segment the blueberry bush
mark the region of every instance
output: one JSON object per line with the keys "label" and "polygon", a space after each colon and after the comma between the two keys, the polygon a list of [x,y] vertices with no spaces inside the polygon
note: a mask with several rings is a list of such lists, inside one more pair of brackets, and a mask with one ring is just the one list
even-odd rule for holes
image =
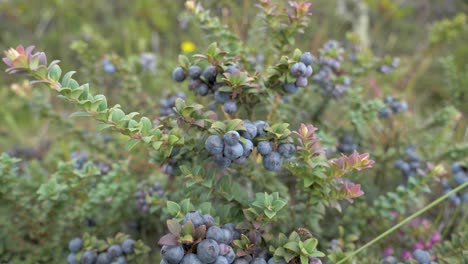
{"label": "blueberry bush", "polygon": [[[0,17],[6,33],[0,38],[5,72],[0,87],[1,112],[0,141],[0,263],[35,263],[108,264],[112,263],[219,264],[420,263],[463,263],[468,261],[468,210],[467,67],[466,60],[468,31],[465,13],[468,9],[464,1],[451,1],[445,5],[423,1],[249,1],[136,1],[131,5],[118,0],[111,8],[99,1],[77,3],[46,0],[42,4],[10,1],[0,4]],[[40,48],[19,44],[15,43],[38,42]]]}

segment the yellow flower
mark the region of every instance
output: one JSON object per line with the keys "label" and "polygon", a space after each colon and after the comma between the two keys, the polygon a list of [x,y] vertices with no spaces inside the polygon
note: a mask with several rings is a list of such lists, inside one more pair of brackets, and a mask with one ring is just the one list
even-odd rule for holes
{"label": "yellow flower", "polygon": [[181,44],[181,50],[185,53],[190,53],[194,51],[195,49],[195,44],[193,42],[189,41],[183,41]]}

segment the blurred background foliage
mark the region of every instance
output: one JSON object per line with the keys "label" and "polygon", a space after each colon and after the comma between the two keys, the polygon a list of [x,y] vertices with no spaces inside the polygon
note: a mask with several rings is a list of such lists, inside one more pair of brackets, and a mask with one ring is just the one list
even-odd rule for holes
{"label": "blurred background foliage", "polygon": [[[392,144],[421,143],[440,138],[440,142],[423,146],[422,155],[439,162],[449,155],[436,147],[447,142],[467,142],[468,88],[468,44],[467,18],[468,4],[466,0],[313,0],[311,10],[310,26],[296,40],[297,48],[315,53],[328,39],[336,39],[351,49],[356,41],[370,53],[380,56],[390,55],[401,57],[400,67],[391,75],[368,75],[358,82],[373,99],[394,94],[410,103],[409,119],[396,122],[392,130],[366,142],[368,146],[388,146]],[[185,9],[183,0],[124,0],[90,1],[43,0],[39,1],[17,0],[0,0],[0,51],[21,44],[34,46],[48,54],[49,60],[60,58],[62,69],[77,70],[77,79],[89,83],[94,90],[107,95],[110,105],[118,103],[130,110],[156,117],[159,112],[159,98],[177,89],[185,91],[190,102],[196,101],[195,97],[170,78],[179,53],[202,53],[210,42],[215,41]],[[138,180],[165,181],[158,167],[153,166],[151,154],[141,151],[131,154],[123,150],[123,144],[118,135],[98,134],[94,122],[86,119],[65,119],[73,110],[44,89],[30,89],[29,84],[20,82],[13,84],[13,77],[0,73],[0,151],[18,152],[23,160],[32,160],[22,172],[34,178],[34,183],[24,179],[25,191],[35,192],[50,173],[65,169],[57,164],[57,160],[70,160],[73,152],[90,150],[91,159],[108,163],[129,159],[129,171],[122,174],[139,174]],[[246,42],[253,57],[264,56],[262,65],[272,65],[273,59],[263,53],[270,40],[258,25],[256,0],[203,0],[202,5],[217,17],[241,39]],[[336,131],[330,128],[347,124],[342,115],[328,112],[323,118],[328,122],[321,127],[324,145],[333,145]],[[432,123],[443,122],[455,116],[458,121],[451,131],[433,131],[432,138],[404,132],[428,129]],[[73,226],[80,230],[93,230],[96,234],[105,236],[125,229],[124,224],[97,229],[83,222]],[[149,71],[142,68],[140,62],[142,53],[155,54],[155,68]],[[117,68],[115,75],[104,72],[102,65],[103,59],[111,61]],[[374,184],[389,190],[395,187],[388,180],[374,177]],[[109,211],[123,218],[121,223],[133,220],[131,212],[118,212],[112,207]],[[394,167],[390,160],[379,167],[379,174]],[[463,157],[464,149],[459,156],[454,150],[447,158],[451,162]],[[349,96],[357,105],[364,100],[357,93]],[[377,197],[382,189],[367,189],[370,197]],[[132,200],[132,190],[118,190],[126,195],[122,199]],[[99,207],[88,212],[99,220]],[[54,239],[69,238],[68,229]],[[128,177],[129,186],[137,186],[137,181]],[[383,151],[371,153],[378,158],[384,156]],[[395,157],[401,149],[393,150],[391,158]],[[413,122],[414,113],[418,113],[418,120]],[[113,170],[121,171],[120,162]],[[156,238],[144,238],[154,243]],[[82,140],[68,140],[77,136]],[[292,109],[293,116],[300,111]],[[334,108],[339,103],[334,103],[329,107]],[[109,143],[108,137],[116,139]],[[115,205],[125,204],[124,200]]]}

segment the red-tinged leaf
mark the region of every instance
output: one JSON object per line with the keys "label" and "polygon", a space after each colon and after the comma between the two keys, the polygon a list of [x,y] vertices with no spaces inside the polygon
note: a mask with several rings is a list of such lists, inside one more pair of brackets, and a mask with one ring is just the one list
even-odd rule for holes
{"label": "red-tinged leaf", "polygon": [[167,226],[170,232],[171,233],[177,236],[178,235],[179,235],[182,229],[181,225],[176,220],[170,219],[168,220],[167,221]]}
{"label": "red-tinged leaf", "polygon": [[171,246],[176,245],[178,244],[176,236],[170,233],[169,233],[160,238],[159,242],[158,240],[158,245],[165,246],[163,245]]}
{"label": "red-tinged leaf", "polygon": [[208,228],[204,225],[201,225],[195,229],[195,237],[198,238],[203,238],[205,236],[207,229]]}

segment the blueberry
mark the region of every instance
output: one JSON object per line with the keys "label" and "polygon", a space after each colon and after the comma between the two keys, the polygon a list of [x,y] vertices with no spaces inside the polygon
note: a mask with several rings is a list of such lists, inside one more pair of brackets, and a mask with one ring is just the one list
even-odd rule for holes
{"label": "blueberry", "polygon": [[206,233],[206,238],[208,239],[212,239],[218,242],[219,243],[223,243],[224,239],[224,234],[223,229],[217,226],[213,226],[209,228]]}
{"label": "blueberry", "polygon": [[115,262],[112,263],[121,264],[127,264],[127,261],[125,257],[123,256],[121,256],[117,258]]}
{"label": "blueberry", "polygon": [[100,253],[97,258],[96,264],[110,264],[112,260],[111,256],[108,253],[104,252],[102,253]]}
{"label": "blueberry", "polygon": [[115,73],[116,71],[116,67],[111,63],[107,63],[105,64],[104,64],[103,68],[105,72],[110,73]]}
{"label": "blueberry", "polygon": [[182,246],[180,245],[168,246],[166,245],[162,247],[161,251],[161,255],[164,260],[169,264],[177,264],[181,261],[184,256],[184,250]]}
{"label": "blueberry", "polygon": [[301,55],[300,62],[301,62],[307,66],[309,66],[313,63],[315,59],[313,55],[309,52],[306,52]]}
{"label": "blueberry", "polygon": [[191,90],[198,88],[197,87],[203,83],[200,79],[191,79],[190,78],[189,83],[188,87],[190,91]]}
{"label": "blueberry", "polygon": [[281,155],[277,152],[273,152],[263,157],[263,165],[265,169],[272,171],[279,171],[282,165],[282,160]]}
{"label": "blueberry", "polygon": [[239,67],[236,65],[229,65],[226,70],[225,72],[231,74],[231,75],[239,73],[240,71]]}
{"label": "blueberry", "polygon": [[253,259],[251,262],[250,260],[250,264],[266,264],[268,263],[264,260],[266,259],[260,258],[257,258]]}
{"label": "blueberry", "polygon": [[341,142],[339,143],[348,144],[353,144],[354,142],[354,140],[352,136],[350,135],[346,135],[342,137],[341,137],[339,141]]}
{"label": "blueberry", "polygon": [[276,261],[275,261],[273,257],[271,258],[270,258],[267,264],[287,264],[284,260]]}
{"label": "blueberry", "polygon": [[85,251],[81,257],[80,259],[80,263],[83,264],[92,264],[96,261],[97,257],[97,252],[95,251]]}
{"label": "blueberry", "polygon": [[230,166],[232,162],[230,159],[225,157],[221,155],[216,155],[214,158],[214,162],[218,167],[222,168],[226,168]]}
{"label": "blueberry", "polygon": [[176,67],[173,72],[172,75],[173,80],[177,82],[181,82],[185,80],[186,76],[184,71],[182,67]]}
{"label": "blueberry", "polygon": [[222,242],[225,244],[230,244],[233,239],[233,234],[231,230],[227,229],[222,229],[223,235]]}
{"label": "blueberry", "polygon": [[213,263],[217,258],[219,254],[219,247],[216,241],[211,239],[206,239],[204,240],[198,244],[197,249],[197,255],[200,260],[205,263]]}
{"label": "blueberry", "polygon": [[253,150],[254,146],[251,140],[247,139],[246,138],[244,143],[242,143],[243,149],[243,155],[244,157],[248,157],[250,155]]}
{"label": "blueberry", "polygon": [[224,255],[226,259],[227,259],[229,264],[233,262],[234,262],[234,261],[236,257],[234,250],[233,251],[232,247],[229,246],[229,250],[227,254]]}
{"label": "blueberry", "polygon": [[127,239],[123,241],[121,246],[124,253],[127,254],[132,254],[134,250],[135,242],[135,241],[131,239]]}
{"label": "blueberry", "polygon": [[304,76],[302,77],[310,77],[313,73],[313,68],[311,66],[307,66],[306,69],[305,73],[304,71]]}
{"label": "blueberry", "polygon": [[294,154],[296,149],[295,145],[288,143],[284,143],[286,144],[281,144],[278,146],[278,150],[279,154],[285,158],[291,158]]}
{"label": "blueberry", "polygon": [[322,264],[321,260],[319,258],[313,257],[309,257],[309,261],[308,264]]}
{"label": "blueberry", "polygon": [[464,192],[466,193],[462,194],[461,199],[463,202],[468,202],[468,192]]}
{"label": "blueberry", "polygon": [[203,76],[207,82],[215,82],[216,80],[216,67],[211,65],[209,65],[204,69],[203,74]]}
{"label": "blueberry", "polygon": [[212,135],[208,137],[205,142],[205,148],[210,154],[215,155],[221,154],[223,152],[224,146],[223,138],[221,136],[217,135]]}
{"label": "blueberry", "polygon": [[267,133],[267,131],[265,129],[269,126],[265,121],[259,120],[253,123],[257,128],[257,135],[258,137],[262,137],[266,135]]}
{"label": "blueberry", "polygon": [[68,246],[71,253],[76,253],[81,250],[83,243],[83,242],[81,238],[75,238],[70,241]]}
{"label": "blueberry", "polygon": [[201,83],[196,89],[196,94],[200,96],[206,96],[209,92],[209,88],[205,83]]}
{"label": "blueberry", "polygon": [[399,261],[393,256],[388,256],[384,258],[382,262],[382,264],[395,264]]}
{"label": "blueberry", "polygon": [[185,255],[180,263],[181,264],[202,264],[202,263],[199,258],[195,254],[191,253],[186,255]]}
{"label": "blueberry", "polygon": [[183,223],[184,224],[185,224],[190,220],[194,226],[195,227],[197,227],[204,224],[204,220],[203,217],[199,211],[194,211],[187,213],[184,218]]}
{"label": "blueberry", "polygon": [[246,131],[241,131],[241,135],[245,138],[249,140],[250,140],[254,139],[257,135],[257,127],[253,124],[249,122],[244,121],[244,125],[246,129]]}
{"label": "blueberry", "polygon": [[236,131],[230,131],[226,132],[223,138],[226,145],[233,146],[238,144],[240,139],[240,136],[238,132]]}
{"label": "blueberry", "polygon": [[214,98],[216,102],[224,104],[225,103],[231,99],[231,94],[230,92],[216,91],[214,94]]}
{"label": "blueberry", "polygon": [[239,258],[235,260],[234,263],[235,264],[249,264],[249,261],[244,258]]}
{"label": "blueberry", "polygon": [[215,220],[210,214],[206,214],[202,216],[203,218],[204,223],[207,227],[208,228],[215,225]]}
{"label": "blueberry", "polygon": [[453,174],[457,173],[459,171],[463,171],[462,167],[461,166],[458,162],[454,162],[451,166],[451,170]]}
{"label": "blueberry", "polygon": [[463,172],[465,171],[457,171],[459,172],[455,173],[453,177],[455,182],[459,185],[461,185],[468,181],[468,176]]}
{"label": "blueberry", "polygon": [[244,150],[241,144],[239,143],[236,144],[232,146],[226,145],[225,144],[224,151],[224,156],[232,161],[242,156],[244,152]]}
{"label": "blueberry", "polygon": [[293,64],[290,71],[292,75],[297,77],[302,76],[304,76],[304,74],[306,71],[306,65],[304,63],[300,62]]}
{"label": "blueberry", "polygon": [[70,253],[67,257],[67,263],[70,264],[79,264],[78,260],[76,259],[76,255],[74,253]]}
{"label": "blueberry", "polygon": [[273,151],[271,142],[269,141],[260,141],[257,146],[257,149],[260,154],[264,156],[269,154]]}
{"label": "blueberry", "polygon": [[383,108],[378,111],[378,115],[379,117],[384,119],[390,117],[392,114],[393,113],[391,109],[387,107],[385,107]]}
{"label": "blueberry", "polygon": [[237,104],[233,101],[228,101],[224,103],[223,107],[225,112],[229,114],[231,114],[237,111]]}
{"label": "blueberry", "polygon": [[308,83],[307,77],[301,77],[303,76],[299,77],[296,80],[295,84],[299,87],[305,87],[309,84]]}
{"label": "blueberry", "polygon": [[247,160],[248,159],[244,156],[242,156],[238,158],[233,161],[233,163],[238,164],[242,164],[246,162]]}
{"label": "blueberry", "polygon": [[419,264],[430,264],[431,261],[430,254],[426,251],[419,249],[418,249],[413,252],[413,256],[416,261],[418,261]]}
{"label": "blueberry", "polygon": [[384,98],[384,102],[387,104],[391,104],[394,100],[395,99],[391,96],[387,96]]}
{"label": "blueberry", "polygon": [[217,260],[212,264],[229,264],[228,260],[223,256],[219,256],[215,259]]}
{"label": "blueberry", "polygon": [[107,251],[112,258],[114,258],[118,257],[122,255],[122,249],[120,245],[114,244],[115,245],[111,245],[107,250]]}
{"label": "blueberry", "polygon": [[299,87],[295,84],[297,83],[288,83],[283,85],[284,89],[287,93],[294,94],[297,92]]}
{"label": "blueberry", "polygon": [[190,78],[195,79],[199,79],[202,73],[202,68],[196,65],[193,65],[188,68],[188,74]]}

